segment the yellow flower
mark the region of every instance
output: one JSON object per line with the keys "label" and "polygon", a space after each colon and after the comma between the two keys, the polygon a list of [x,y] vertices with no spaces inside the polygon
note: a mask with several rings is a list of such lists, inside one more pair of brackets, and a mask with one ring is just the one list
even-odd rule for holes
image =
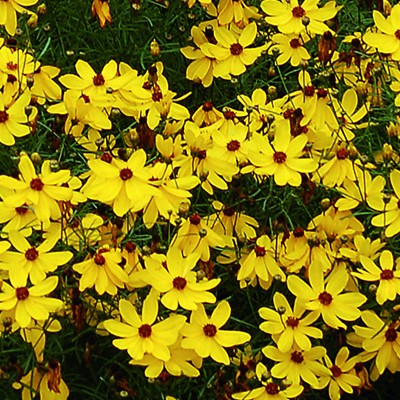
{"label": "yellow flower", "polygon": [[214,288],[220,283],[221,279],[213,279],[209,281],[196,282],[196,272],[192,271],[200,257],[200,254],[196,252],[189,254],[187,258],[183,258],[181,250],[175,247],[171,247],[168,251],[166,256],[155,256],[146,258],[145,262],[149,275],[149,284],[155,288],[159,292],[164,293],[161,298],[161,303],[166,307],[172,310],[176,310],[178,305],[187,310],[196,310],[199,303],[215,303],[216,299],[214,295],[207,291]]}
{"label": "yellow flower", "polygon": [[143,303],[142,317],[140,317],[134,307],[129,301],[122,299],[119,302],[119,310],[125,322],[119,322],[115,320],[106,320],[104,323],[105,328],[112,334],[116,336],[122,337],[122,339],[115,339],[113,342],[114,346],[121,350],[127,350],[129,355],[135,360],[140,361],[147,354],[151,354],[155,357],[165,362],[171,359],[171,353],[168,346],[172,345],[178,340],[179,332],[187,319],[182,315],[175,315],[154,324],[158,315],[158,301],[153,292],[150,293]]}
{"label": "yellow flower", "polygon": [[103,295],[105,291],[111,295],[117,295],[117,287],[124,288],[125,283],[127,283],[129,279],[127,274],[120,265],[122,259],[120,253],[113,249],[111,249],[107,246],[104,246],[96,252],[95,256],[77,264],[74,264],[73,269],[82,275],[79,282],[79,289],[82,293],[86,288],[90,288],[94,286],[97,292],[101,295]]}
{"label": "yellow flower", "polygon": [[0,25],[4,25],[8,34],[12,36],[14,35],[17,27],[17,17],[16,12],[18,11],[19,13],[26,12],[29,14],[33,13],[23,8],[22,6],[31,6],[37,3],[38,0],[7,0],[0,2]]}
{"label": "yellow flower", "polygon": [[45,279],[48,272],[54,272],[58,266],[64,265],[72,259],[73,255],[70,251],[50,252],[54,247],[58,241],[58,236],[54,234],[38,246],[32,246],[18,231],[11,231],[8,238],[13,246],[18,252],[14,252],[8,251],[0,255],[0,269],[8,270],[11,283],[14,287],[26,286],[28,277],[29,276],[31,282],[35,285],[41,282]]}
{"label": "yellow flower", "polygon": [[51,298],[45,298],[44,296],[52,292],[57,287],[58,281],[58,277],[52,276],[31,287],[13,287],[3,281],[2,290],[3,293],[0,293],[0,310],[15,310],[15,320],[20,324],[21,328],[27,328],[33,320],[46,320],[49,316],[49,312],[54,312],[62,308],[63,304],[62,300]]}
{"label": "yellow flower", "polygon": [[220,25],[227,25],[232,22],[237,25],[241,27],[243,23],[250,18],[255,19],[261,18],[261,15],[257,13],[257,9],[254,7],[249,7],[245,4],[243,0],[220,0],[218,6],[218,21]]}
{"label": "yellow flower", "polygon": [[274,365],[271,370],[271,375],[276,378],[281,379],[287,379],[296,385],[299,385],[301,380],[308,383],[312,388],[319,388],[319,382],[316,376],[328,376],[332,375],[331,371],[323,365],[320,361],[326,354],[326,349],[321,346],[317,346],[305,351],[295,346],[287,352],[283,352],[272,346],[267,346],[261,350],[266,357],[278,362],[278,364]]}
{"label": "yellow flower", "polygon": [[183,349],[194,349],[197,354],[202,358],[211,357],[214,361],[228,365],[230,364],[230,358],[224,347],[233,347],[244,343],[250,341],[251,337],[248,333],[237,331],[229,331],[219,329],[226,324],[231,314],[231,308],[228,302],[224,300],[217,305],[210,318],[208,317],[202,304],[199,304],[198,309],[192,312],[190,322],[183,327],[181,332],[184,337],[181,344]]}
{"label": "yellow flower", "polygon": [[353,394],[353,387],[357,387],[361,385],[361,381],[354,371],[354,367],[356,363],[356,358],[352,358],[348,360],[349,355],[349,351],[347,347],[342,347],[336,355],[335,364],[333,364],[328,355],[324,356],[325,363],[332,373],[332,376],[322,376],[320,379],[320,385],[319,389],[324,389],[329,383],[329,395],[331,400],[339,400],[342,392]]}
{"label": "yellow flower", "polygon": [[112,19],[112,18],[109,5],[108,0],[94,0],[92,4],[92,17],[96,16],[97,15],[98,16],[101,28],[105,28],[104,27],[107,22],[111,25]]}
{"label": "yellow flower", "polygon": [[268,371],[264,364],[258,363],[256,367],[256,371],[257,377],[260,382],[263,386],[252,390],[243,392],[237,393],[232,394],[232,398],[236,400],[288,400],[286,399],[297,397],[301,395],[304,389],[301,385],[292,383],[288,386],[283,389],[272,379],[265,379],[265,376]]}
{"label": "yellow flower", "polygon": [[362,280],[372,282],[379,281],[379,285],[376,294],[376,299],[378,304],[381,305],[387,300],[394,301],[397,295],[400,295],[400,270],[398,270],[398,263],[395,264],[393,254],[388,250],[384,250],[379,257],[379,261],[381,268],[377,267],[375,263],[369,258],[362,255],[360,257],[360,261],[365,270],[358,268],[356,272],[352,272],[353,275]]}
{"label": "yellow flower", "polygon": [[273,175],[275,183],[280,186],[288,184],[292,186],[300,186],[301,182],[301,173],[309,173],[315,171],[319,165],[315,160],[308,158],[300,158],[303,154],[303,150],[306,145],[308,140],[307,136],[303,134],[293,138],[291,138],[289,121],[287,120],[283,123],[278,125],[272,148],[267,137],[254,132],[253,139],[249,144],[248,151],[248,157],[250,161],[256,168],[254,171],[257,175]]}
{"label": "yellow flower", "polygon": [[341,255],[348,258],[355,263],[359,262],[361,256],[366,256],[372,260],[374,260],[379,256],[379,252],[385,245],[379,238],[373,241],[369,238],[365,238],[361,235],[357,235],[354,239],[354,247],[341,247],[339,250]]}
{"label": "yellow flower", "polygon": [[308,309],[318,311],[327,325],[335,329],[343,328],[347,330],[347,327],[340,319],[347,321],[353,321],[360,317],[361,313],[358,307],[365,303],[368,298],[360,293],[341,293],[346,286],[349,278],[347,271],[342,269],[334,270],[327,284],[325,285],[322,267],[318,260],[314,260],[311,264],[309,270],[310,288],[300,277],[293,275],[289,276],[287,284],[289,289],[293,294],[306,302],[304,306]]}
{"label": "yellow flower", "polygon": [[38,104],[44,105],[47,99],[56,100],[60,100],[62,97],[62,91],[59,85],[58,85],[52,80],[60,74],[60,69],[56,67],[52,66],[37,66],[32,76],[34,81],[33,85],[30,89],[32,96],[36,96],[38,99]]}
{"label": "yellow flower", "polygon": [[302,60],[307,60],[311,58],[308,52],[303,46],[306,42],[307,36],[303,36],[296,34],[277,34],[272,37],[273,44],[269,50],[269,54],[274,54],[272,53],[276,47],[279,51],[279,55],[276,60],[277,64],[280,65],[284,64],[290,60],[291,66],[298,66]]}
{"label": "yellow flower", "polygon": [[370,46],[375,47],[381,52],[384,53],[391,54],[393,60],[400,61],[400,4],[396,4],[392,9],[391,14],[385,19],[383,15],[379,11],[375,10],[373,12],[373,18],[376,26],[380,32],[377,33],[373,32],[368,32],[364,35],[363,39],[366,44]]}
{"label": "yellow flower", "polygon": [[259,316],[267,321],[260,324],[260,329],[266,333],[271,334],[279,349],[283,353],[287,352],[293,347],[294,343],[302,350],[311,350],[311,342],[307,336],[319,339],[323,337],[321,330],[315,327],[309,326],[315,322],[319,316],[319,312],[313,311],[301,320],[301,318],[306,310],[302,301],[296,298],[293,311],[285,296],[278,292],[276,292],[273,299],[276,311],[269,308],[263,307],[259,309]]}

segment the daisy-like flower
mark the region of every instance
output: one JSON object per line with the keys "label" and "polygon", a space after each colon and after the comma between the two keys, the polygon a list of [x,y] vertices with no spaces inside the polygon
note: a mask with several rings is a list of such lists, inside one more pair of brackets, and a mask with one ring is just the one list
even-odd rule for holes
{"label": "daisy-like flower", "polygon": [[107,22],[111,25],[112,19],[108,0],[94,0],[92,4],[92,17],[97,16],[99,19],[100,25],[103,29]]}
{"label": "daisy-like flower", "polygon": [[396,4],[392,9],[390,14],[386,19],[379,11],[375,10],[373,12],[373,18],[376,26],[380,32],[367,32],[363,38],[364,42],[368,45],[377,48],[381,53],[391,54],[393,61],[400,61],[400,4]]}
{"label": "daisy-like flower", "polygon": [[319,361],[326,355],[326,349],[321,346],[312,347],[311,349],[306,351],[302,350],[296,346],[287,352],[282,352],[274,346],[267,346],[261,350],[266,357],[279,363],[272,367],[271,372],[272,376],[279,379],[287,379],[297,385],[299,385],[301,380],[307,382],[312,388],[319,388],[319,382],[317,377],[332,375],[332,372]]}
{"label": "daisy-like flower", "polygon": [[220,25],[227,25],[232,22],[240,27],[244,21],[250,18],[255,19],[261,18],[261,15],[257,13],[257,9],[248,7],[243,0],[220,0],[218,6],[218,21]]}
{"label": "daisy-like flower", "polygon": [[276,131],[273,146],[269,143],[268,136],[262,136],[256,133],[253,136],[253,140],[249,142],[248,151],[248,157],[250,162],[256,167],[254,171],[257,175],[273,175],[275,183],[280,186],[288,184],[292,186],[300,186],[301,182],[301,173],[308,173],[313,172],[319,167],[315,160],[308,158],[300,158],[307,143],[308,139],[306,135],[302,134],[292,139],[290,132],[290,125],[288,119],[284,123],[280,124]]}
{"label": "daisy-like flower", "polygon": [[296,384],[291,384],[283,389],[272,379],[265,380],[265,375],[268,371],[264,364],[258,363],[256,367],[256,374],[258,379],[263,386],[252,390],[243,392],[237,393],[232,394],[232,398],[236,400],[249,400],[247,399],[256,400],[285,400],[296,397],[300,396],[304,389],[303,386]]}
{"label": "daisy-like flower", "polygon": [[19,180],[5,175],[0,176],[0,186],[8,189],[12,189],[16,192],[8,196],[4,199],[4,204],[9,207],[20,207],[26,205],[33,208],[38,219],[48,228],[50,217],[57,219],[61,217],[60,209],[58,205],[57,201],[66,201],[70,200],[73,194],[72,190],[68,187],[60,186],[68,182],[71,174],[69,170],[61,170],[56,172],[52,172],[50,166],[50,161],[46,160],[42,165],[41,174],[37,174],[34,166],[31,160],[28,156],[24,155],[20,157],[20,161],[18,166],[20,171]]}
{"label": "daisy-like flower", "polygon": [[220,283],[221,279],[213,279],[209,281],[196,282],[196,273],[192,271],[200,257],[200,254],[196,252],[189,254],[187,258],[183,258],[181,250],[175,247],[171,247],[168,251],[166,256],[154,257],[148,257],[145,261],[147,269],[150,275],[149,282],[156,290],[164,294],[161,299],[161,303],[166,307],[172,310],[176,310],[178,305],[187,310],[196,310],[199,303],[215,303],[216,299],[214,295],[207,291],[214,288]]}
{"label": "daisy-like flower", "polygon": [[323,269],[318,260],[314,260],[309,267],[309,276],[311,288],[301,278],[293,275],[289,276],[287,284],[289,289],[293,294],[306,302],[304,306],[308,309],[318,311],[327,325],[335,329],[343,328],[347,330],[347,327],[340,319],[347,321],[353,321],[360,317],[361,313],[358,307],[365,303],[367,299],[362,293],[342,293],[348,282],[349,276],[346,270],[342,269],[334,271],[327,284],[325,286],[324,279]]}
{"label": "daisy-like flower", "polygon": [[301,319],[306,309],[300,299],[295,299],[294,312],[292,309],[285,296],[278,292],[274,296],[273,300],[276,311],[269,308],[263,307],[259,309],[259,316],[267,321],[260,324],[260,329],[266,333],[271,334],[279,349],[283,353],[288,352],[295,344],[302,350],[311,350],[311,342],[307,336],[319,339],[323,337],[322,331],[316,327],[308,326],[315,322],[319,316],[319,312],[313,311],[305,317]]}
{"label": "daisy-like flower", "polygon": [[62,308],[64,304],[62,300],[58,299],[43,297],[51,292],[58,286],[58,277],[52,276],[42,281],[38,284],[29,288],[25,286],[21,287],[10,286],[7,282],[3,282],[2,287],[2,293],[0,293],[0,310],[15,311],[15,320],[20,324],[21,328],[25,328],[29,326],[32,320],[47,320],[50,312],[54,312]]}
{"label": "daisy-like flower", "polygon": [[399,263],[394,262],[393,254],[388,250],[384,250],[379,257],[380,268],[368,257],[361,255],[360,257],[360,261],[365,270],[358,268],[356,272],[352,272],[353,275],[362,280],[372,282],[380,281],[376,294],[376,299],[379,305],[382,305],[386,300],[394,301],[397,295],[400,295],[400,270],[398,270]]}
{"label": "daisy-like flower", "polygon": [[12,36],[14,35],[17,27],[17,12],[26,12],[31,15],[33,13],[23,8],[23,6],[31,6],[37,3],[39,0],[9,0],[3,1],[0,1],[0,25],[4,25],[8,34]]}
{"label": "daisy-like flower", "polygon": [[154,293],[150,292],[143,303],[142,315],[139,316],[134,306],[129,301],[122,299],[119,302],[119,310],[124,322],[120,322],[112,319],[104,321],[104,326],[110,333],[121,338],[113,340],[114,346],[121,350],[127,350],[129,355],[135,360],[140,361],[147,354],[151,354],[158,359],[163,361],[167,361],[171,359],[171,354],[168,346],[173,345],[178,339],[179,333],[187,318],[182,315],[176,315],[167,318],[155,324],[158,313],[158,301]]}
{"label": "daisy-like flower", "polygon": [[34,82],[32,87],[30,89],[31,95],[38,97],[38,104],[44,105],[47,99],[56,100],[60,100],[62,97],[62,91],[59,85],[52,80],[59,75],[60,69],[54,66],[45,65],[37,67],[32,76]]}
{"label": "daisy-like flower", "polygon": [[117,295],[117,287],[122,288],[129,279],[127,274],[119,264],[122,262],[121,253],[109,248],[108,246],[104,246],[98,250],[94,256],[82,262],[73,265],[73,269],[82,275],[79,282],[79,289],[82,293],[87,288],[95,287],[96,290],[101,296],[105,291],[111,295]]}
{"label": "daisy-like flower", "polygon": [[248,48],[255,40],[257,33],[257,25],[253,22],[246,27],[241,33],[238,40],[231,31],[223,27],[219,27],[215,29],[215,37],[217,40],[218,44],[214,45],[210,43],[203,44],[200,49],[207,48],[216,59],[220,61],[214,68],[213,73],[215,77],[221,77],[225,79],[228,73],[236,76],[243,74],[246,70],[246,66],[252,65],[260,55],[265,46],[254,48]]}
{"label": "daisy-like flower", "polygon": [[239,331],[229,331],[221,329],[229,319],[231,314],[231,308],[228,302],[224,300],[218,304],[210,317],[208,317],[202,304],[199,304],[198,309],[192,312],[190,322],[183,327],[181,332],[184,337],[181,344],[183,349],[193,349],[200,357],[205,358],[210,356],[214,361],[228,365],[230,364],[230,358],[224,347],[233,347],[244,343],[250,341],[251,337],[248,333]]}
{"label": "daisy-like flower", "polygon": [[58,235],[54,235],[48,238],[37,247],[33,246],[17,231],[11,231],[8,238],[13,246],[18,252],[14,252],[8,251],[0,255],[0,269],[8,270],[9,277],[11,284],[15,287],[26,286],[28,277],[29,276],[31,282],[35,285],[41,282],[45,279],[48,272],[54,272],[58,266],[64,265],[72,259],[73,255],[70,251],[50,252],[54,247],[58,241]]}
{"label": "daisy-like flower", "polygon": [[374,260],[379,257],[379,252],[385,245],[379,238],[373,241],[369,238],[365,238],[361,235],[357,235],[354,239],[354,247],[341,247],[339,250],[341,255],[348,258],[355,263],[359,262],[361,256],[364,256]]}
{"label": "daisy-like flower", "polygon": [[304,18],[308,19],[307,30],[314,34],[322,34],[328,30],[328,28],[324,21],[334,18],[337,13],[343,6],[337,7],[335,1],[331,1],[326,4],[322,8],[318,8],[319,0],[305,0],[300,6],[297,0],[282,1],[274,0],[265,0],[261,3],[261,7],[265,13],[269,15],[265,19],[267,23],[278,27],[281,32],[286,34],[303,32],[306,28],[304,23]]}
{"label": "daisy-like flower", "polygon": [[328,355],[324,356],[325,363],[332,373],[332,376],[324,376],[320,378],[320,389],[322,389],[329,385],[329,395],[331,400],[339,400],[342,392],[353,393],[353,387],[357,387],[361,385],[361,380],[356,374],[354,369],[357,359],[355,358],[348,359],[350,353],[347,347],[342,347],[337,354],[334,365]]}
{"label": "daisy-like flower", "polygon": [[302,60],[307,60],[311,58],[311,57],[307,50],[303,46],[306,41],[306,36],[302,37],[301,35],[295,34],[277,34],[272,37],[273,44],[269,50],[269,54],[273,54],[272,53],[276,47],[279,51],[279,55],[276,60],[277,64],[279,65],[286,64],[289,60],[292,66],[298,66]]}
{"label": "daisy-like flower", "polygon": [[386,237],[392,237],[400,232],[400,170],[393,170],[390,175],[390,181],[394,191],[394,195],[391,196],[389,202],[385,204],[379,208],[374,208],[382,213],[373,217],[371,221],[371,224],[378,227],[382,227],[386,226],[385,233]]}

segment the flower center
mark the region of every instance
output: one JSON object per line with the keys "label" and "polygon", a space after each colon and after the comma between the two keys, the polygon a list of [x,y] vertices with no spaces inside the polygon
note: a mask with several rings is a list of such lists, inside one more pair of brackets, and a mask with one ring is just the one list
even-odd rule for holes
{"label": "flower center", "polygon": [[105,162],[110,163],[112,162],[112,157],[109,153],[105,153],[101,156],[101,160]]}
{"label": "flower center", "polygon": [[105,81],[105,80],[102,74],[97,74],[93,79],[93,84],[96,86],[100,86],[104,85]]}
{"label": "flower center", "polygon": [[18,300],[24,300],[28,298],[29,296],[29,291],[27,287],[21,287],[16,289],[16,296]]}
{"label": "flower center", "polygon": [[227,145],[227,149],[230,151],[235,151],[239,150],[241,146],[239,141],[235,140],[230,141]]}
{"label": "flower center", "polygon": [[212,110],[213,108],[213,104],[211,102],[207,102],[203,104],[203,108],[202,106],[203,111],[208,112]]}
{"label": "flower center", "polygon": [[28,209],[26,205],[23,206],[19,207],[16,207],[15,210],[18,215],[25,215],[27,213]]}
{"label": "flower center", "polygon": [[383,269],[381,273],[381,279],[387,279],[385,280],[393,279],[394,277],[393,271],[390,269]]}
{"label": "flower center", "polygon": [[301,45],[300,41],[296,38],[295,38],[291,40],[290,43],[290,47],[294,49],[295,49],[301,46]]}
{"label": "flower center", "polygon": [[0,111],[0,123],[3,123],[7,121],[9,117],[7,112],[5,111]]}
{"label": "flower center", "polygon": [[327,95],[328,97],[328,91],[325,89],[318,89],[317,94],[317,95],[319,99],[324,99]]}
{"label": "flower center", "polygon": [[217,331],[217,327],[213,324],[206,324],[203,328],[203,330],[204,334],[208,337],[214,337],[216,335]]}
{"label": "flower center", "polygon": [[125,245],[125,248],[128,253],[132,253],[136,250],[136,246],[132,241],[128,241]]}
{"label": "flower center", "polygon": [[37,191],[41,191],[43,189],[44,185],[44,183],[38,178],[36,178],[31,180],[30,185],[31,189]]}
{"label": "flower center", "polygon": [[395,33],[395,37],[399,40],[400,40],[400,30],[397,30]]}
{"label": "flower center", "polygon": [[348,151],[345,149],[341,149],[337,151],[337,159],[341,160],[346,159],[348,155]]}
{"label": "flower center", "polygon": [[162,92],[160,91],[155,91],[152,95],[152,100],[155,102],[160,102],[163,98]]}
{"label": "flower center", "polygon": [[318,299],[322,305],[327,305],[331,304],[331,303],[333,299],[331,294],[325,291],[319,295]]}
{"label": "flower center", "polygon": [[101,266],[105,264],[106,262],[105,257],[98,253],[97,253],[95,257],[94,256],[94,261],[97,265]]}
{"label": "flower center", "polygon": [[288,327],[292,327],[293,329],[299,325],[299,319],[294,317],[291,317],[290,315],[286,321],[286,323]]}
{"label": "flower center", "polygon": [[265,256],[266,252],[265,248],[261,246],[258,246],[255,248],[255,252],[257,257],[261,257]]}
{"label": "flower center", "polygon": [[299,238],[304,236],[304,229],[300,227],[298,227],[294,229],[293,234],[296,238]]}
{"label": "flower center", "polygon": [[38,251],[33,247],[29,249],[28,249],[25,254],[25,258],[30,261],[33,261],[37,259],[39,255]]}
{"label": "flower center", "polygon": [[18,69],[18,65],[14,63],[11,61],[12,62],[8,62],[7,65],[7,69],[12,70],[10,71],[14,71]]}
{"label": "flower center", "polygon": [[274,152],[273,158],[276,163],[281,164],[285,162],[287,158],[287,155],[283,152],[278,151],[280,152]]}
{"label": "flower center", "polygon": [[339,366],[333,365],[330,369],[332,373],[333,377],[337,378],[338,377],[342,374],[342,370],[338,367]]}
{"label": "flower center", "polygon": [[145,324],[141,326],[140,326],[138,330],[139,336],[143,338],[147,338],[151,336],[152,330],[151,326],[149,324]]}
{"label": "flower center", "polygon": [[397,336],[397,332],[394,328],[390,328],[386,331],[385,336],[387,341],[392,342],[396,340]]}
{"label": "flower center", "polygon": [[193,225],[199,225],[201,221],[201,218],[200,217],[197,213],[190,216],[190,223]]}
{"label": "flower center", "polygon": [[224,215],[231,217],[232,216],[235,214],[235,211],[233,207],[227,207],[229,208],[225,208],[223,211]]}
{"label": "flower center", "polygon": [[226,110],[225,112],[224,110],[224,118],[227,120],[234,120],[232,119],[236,118],[236,113],[234,111],[230,110]]}
{"label": "flower center", "polygon": [[9,83],[13,83],[17,81],[17,78],[13,75],[9,74],[7,78],[7,82]]}
{"label": "flower center", "polygon": [[125,168],[120,171],[120,178],[124,181],[125,181],[132,178],[133,174],[131,170],[129,168]]}
{"label": "flower center", "polygon": [[298,18],[303,18],[301,17],[305,16],[306,12],[301,6],[297,6],[292,9],[292,13],[293,17]]}
{"label": "flower center", "polygon": [[187,283],[186,279],[182,277],[175,277],[173,281],[173,287],[177,289],[178,290],[182,290],[186,287]]}
{"label": "flower center", "polygon": [[304,88],[305,96],[312,97],[315,93],[315,89],[313,85],[309,85]]}
{"label": "flower center", "polygon": [[89,96],[88,96],[84,94],[81,95],[81,96],[86,104],[90,103],[90,99]]}
{"label": "flower center", "polygon": [[230,50],[231,54],[235,56],[239,55],[243,52],[243,48],[241,44],[237,43],[235,43],[231,45]]}
{"label": "flower center", "polygon": [[279,393],[279,386],[275,383],[271,382],[273,383],[268,383],[265,388],[266,392],[271,395],[275,395]]}
{"label": "flower center", "polygon": [[295,351],[291,353],[291,360],[296,363],[302,363],[304,360],[304,358],[301,352]]}

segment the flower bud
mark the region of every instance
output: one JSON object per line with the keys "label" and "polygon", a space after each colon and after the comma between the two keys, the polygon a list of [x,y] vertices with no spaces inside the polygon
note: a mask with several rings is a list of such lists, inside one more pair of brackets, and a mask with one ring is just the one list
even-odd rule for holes
{"label": "flower bud", "polygon": [[39,164],[42,160],[42,158],[38,152],[35,152],[31,154],[31,159],[34,163]]}
{"label": "flower bud", "polygon": [[196,274],[197,282],[201,281],[205,278],[205,274],[206,275],[204,270],[198,270]]}
{"label": "flower bud", "polygon": [[280,53],[279,49],[278,47],[274,47],[272,50],[272,54],[274,57],[278,57]]}
{"label": "flower bud", "polygon": [[202,229],[199,230],[199,234],[201,238],[203,238],[207,235],[207,231],[206,230],[202,228]]}
{"label": "flower bud", "polygon": [[31,76],[27,76],[26,81],[27,85],[29,89],[32,88],[32,87],[34,83],[34,78]]}
{"label": "flower bud", "polygon": [[273,67],[271,67],[269,68],[267,73],[270,78],[272,78],[276,76],[276,69]]}
{"label": "flower bud", "polygon": [[42,15],[46,14],[47,10],[47,7],[45,3],[40,4],[37,8],[37,13],[41,15]]}
{"label": "flower bud", "polygon": [[285,314],[286,310],[286,308],[282,306],[280,306],[279,308],[278,306],[277,312],[281,315]]}
{"label": "flower bud", "polygon": [[34,108],[30,105],[27,105],[25,108],[25,113],[28,118],[32,113],[33,109]]}
{"label": "flower bud", "polygon": [[382,152],[382,156],[384,161],[387,162],[391,161],[393,157],[393,149],[391,145],[387,143],[384,143],[383,146]]}
{"label": "flower bud", "polygon": [[28,19],[27,24],[30,29],[35,29],[37,27],[38,23],[38,15],[36,14],[31,14],[30,18]]}
{"label": "flower bud", "polygon": [[190,208],[190,204],[187,202],[182,202],[179,207],[178,213],[180,216],[184,216],[185,215],[189,212]]}
{"label": "flower bud", "polygon": [[361,81],[356,83],[356,90],[358,94],[362,97],[366,97],[368,93],[368,84],[365,82],[364,82]]}
{"label": "flower bud", "polygon": [[392,7],[389,1],[387,0],[383,0],[383,10],[384,14],[389,15],[391,14]]}
{"label": "flower bud", "polygon": [[51,160],[50,161],[50,167],[51,171],[58,171],[59,169],[59,164],[58,160],[54,159],[53,159]]}
{"label": "flower bud", "polygon": [[156,40],[157,39],[153,39],[153,40],[150,45],[150,52],[153,57],[158,57],[160,54],[160,49],[159,45]]}
{"label": "flower bud", "polygon": [[299,65],[302,70],[307,70],[309,66],[309,62],[306,60],[303,59],[301,60]]}
{"label": "flower bud", "polygon": [[66,53],[67,57],[71,57],[70,58],[74,56],[75,54],[73,50],[67,50]]}
{"label": "flower bud", "polygon": [[331,200],[328,198],[324,198],[323,200],[322,198],[320,205],[321,205],[321,209],[324,211],[328,210],[331,205]]}
{"label": "flower bud", "polygon": [[368,156],[364,154],[365,155],[360,155],[360,160],[363,165],[366,165],[368,162]]}
{"label": "flower bud", "polygon": [[375,284],[370,284],[368,288],[369,292],[374,293],[376,293],[377,289],[377,285]]}
{"label": "flower bud", "polygon": [[302,19],[302,23],[304,26],[308,26],[310,23],[310,18],[306,16],[303,16]]}
{"label": "flower bud", "polygon": [[384,193],[382,199],[385,204],[388,204],[390,201],[392,196],[390,196],[392,195],[388,193]]}

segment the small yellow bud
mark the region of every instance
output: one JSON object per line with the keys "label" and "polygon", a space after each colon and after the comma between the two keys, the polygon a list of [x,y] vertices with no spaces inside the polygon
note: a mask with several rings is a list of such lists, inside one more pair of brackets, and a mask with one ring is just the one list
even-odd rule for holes
{"label": "small yellow bud", "polygon": [[392,7],[389,1],[387,0],[383,0],[383,10],[384,14],[389,15],[391,14]]}
{"label": "small yellow bud", "polygon": [[358,94],[362,97],[363,97],[367,96],[368,92],[368,84],[366,82],[358,81],[356,85],[356,90]]}
{"label": "small yellow bud", "polygon": [[150,52],[153,57],[158,57],[160,54],[160,49],[159,45],[155,39],[154,38],[150,45]]}
{"label": "small yellow bud", "polygon": [[38,15],[36,14],[32,14],[29,19],[28,18],[27,24],[30,29],[35,29],[37,27],[38,23]]}
{"label": "small yellow bud", "polygon": [[43,15],[47,12],[47,7],[45,3],[40,4],[37,8],[37,13]]}
{"label": "small yellow bud", "polygon": [[391,145],[387,143],[386,143],[384,144],[383,145],[382,156],[385,162],[390,162],[388,161],[392,160],[393,154],[393,149]]}

